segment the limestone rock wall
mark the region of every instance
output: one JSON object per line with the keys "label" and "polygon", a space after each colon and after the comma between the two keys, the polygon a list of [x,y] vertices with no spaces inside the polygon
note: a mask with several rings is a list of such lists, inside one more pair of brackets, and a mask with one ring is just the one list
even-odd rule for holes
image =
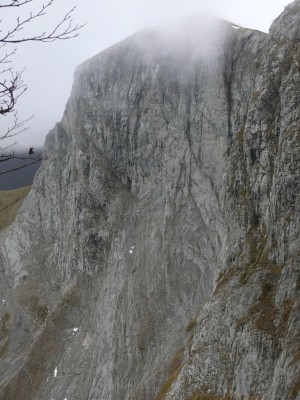
{"label": "limestone rock wall", "polygon": [[297,0],[276,20],[267,34],[234,26],[224,21],[189,19],[176,26],[142,31],[85,62],[76,71],[74,85],[63,118],[48,135],[43,164],[13,226],[2,234],[0,240],[2,275],[0,286],[3,299],[0,305],[0,400],[68,399],[81,400],[244,399],[299,399],[299,152],[299,4]]}

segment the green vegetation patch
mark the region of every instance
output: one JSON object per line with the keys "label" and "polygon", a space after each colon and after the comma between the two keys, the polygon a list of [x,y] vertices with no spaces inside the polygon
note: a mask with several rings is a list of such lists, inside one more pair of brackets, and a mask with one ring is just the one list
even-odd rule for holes
{"label": "green vegetation patch", "polygon": [[18,211],[24,199],[28,194],[32,186],[27,186],[25,187],[8,191],[0,191],[0,230],[4,229],[12,223],[15,219]]}

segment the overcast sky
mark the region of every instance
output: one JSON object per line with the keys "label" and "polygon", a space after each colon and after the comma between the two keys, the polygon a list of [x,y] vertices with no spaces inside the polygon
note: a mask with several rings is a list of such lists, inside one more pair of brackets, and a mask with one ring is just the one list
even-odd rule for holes
{"label": "overcast sky", "polygon": [[[74,71],[77,65],[109,46],[123,39],[141,28],[160,24],[189,15],[203,13],[214,15],[243,26],[268,32],[269,26],[291,1],[280,0],[131,0],[55,0],[48,14],[35,23],[31,30],[39,33],[48,26],[55,25],[65,13],[75,5],[74,21],[87,24],[81,31],[80,36],[76,39],[45,44],[33,43],[19,45],[14,61],[13,66],[20,70],[26,68],[23,74],[24,79],[28,85],[28,91],[19,99],[18,106],[20,117],[24,119],[34,114],[36,115],[28,124],[29,130],[16,138],[19,143],[29,147],[43,144],[45,136],[54,125],[62,117],[66,102],[70,94]],[[16,8],[15,18],[13,15],[5,15],[5,8],[1,13],[3,30],[5,21],[13,21],[21,10]],[[0,128],[2,133],[7,125],[8,118],[0,118]],[[21,16],[26,16],[32,7],[28,5],[27,10],[24,6]],[[33,0],[35,5],[43,5],[43,0]]]}

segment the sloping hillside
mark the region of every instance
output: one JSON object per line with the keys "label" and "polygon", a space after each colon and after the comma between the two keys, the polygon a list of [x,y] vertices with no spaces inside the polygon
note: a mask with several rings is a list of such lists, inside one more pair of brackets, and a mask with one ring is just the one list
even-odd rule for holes
{"label": "sloping hillside", "polygon": [[10,225],[14,220],[16,216],[18,210],[21,206],[22,202],[29,192],[32,186],[26,186],[21,188],[13,190],[5,191],[0,191],[0,230]]}

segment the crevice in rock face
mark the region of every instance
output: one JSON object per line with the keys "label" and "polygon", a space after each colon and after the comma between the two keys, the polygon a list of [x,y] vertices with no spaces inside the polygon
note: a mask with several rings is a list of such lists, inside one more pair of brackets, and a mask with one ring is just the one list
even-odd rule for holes
{"label": "crevice in rock face", "polygon": [[227,51],[224,55],[224,65],[223,80],[225,89],[227,108],[228,121],[227,126],[227,134],[229,139],[229,143],[232,141],[234,134],[232,131],[232,120],[233,98],[233,93],[232,93],[235,74],[237,65],[240,57],[243,57],[243,52],[246,46],[251,40],[254,34],[248,34],[247,36],[240,39],[235,38],[231,44],[231,48],[227,49]]}
{"label": "crevice in rock face", "polygon": [[223,74],[223,78],[225,89],[226,96],[227,100],[227,112],[228,116],[227,127],[227,134],[230,141],[232,138],[232,124],[231,120],[232,108],[232,92],[231,88],[232,84],[232,68],[231,61],[226,60],[228,61],[225,64],[225,70]]}

